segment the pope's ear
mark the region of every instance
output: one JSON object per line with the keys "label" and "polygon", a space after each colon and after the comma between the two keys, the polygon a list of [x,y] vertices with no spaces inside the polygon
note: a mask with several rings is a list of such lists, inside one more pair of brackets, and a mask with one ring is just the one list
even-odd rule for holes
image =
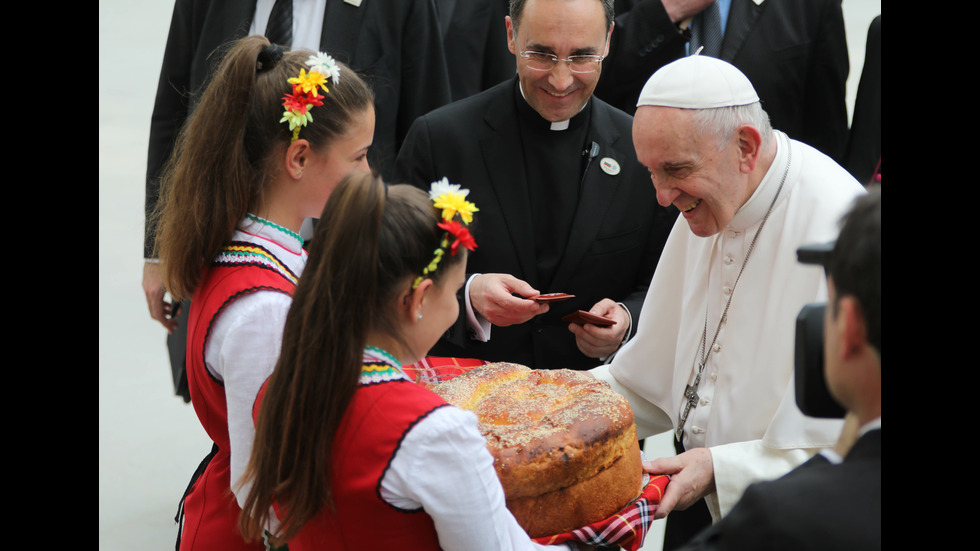
{"label": "pope's ear", "polygon": [[744,125],[737,130],[737,144],[739,148],[739,162],[741,172],[747,174],[753,172],[760,157],[762,141],[761,134],[754,126],[748,125]]}

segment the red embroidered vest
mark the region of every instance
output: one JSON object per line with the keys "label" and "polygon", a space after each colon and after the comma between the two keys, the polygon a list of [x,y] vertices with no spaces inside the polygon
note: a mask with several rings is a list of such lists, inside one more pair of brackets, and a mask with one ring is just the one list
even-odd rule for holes
{"label": "red embroidered vest", "polygon": [[193,406],[202,425],[216,446],[217,451],[184,500],[184,519],[180,550],[263,550],[262,542],[245,543],[238,526],[238,519],[241,511],[230,488],[230,448],[227,415],[227,406],[223,383],[212,376],[205,364],[205,349],[212,325],[224,308],[237,298],[258,291],[274,291],[292,295],[295,285],[275,270],[259,265],[247,264],[236,266],[214,266],[210,267],[192,300],[188,321],[187,378]]}
{"label": "red embroidered vest", "polygon": [[[337,435],[332,483],[336,511],[324,507],[288,544],[290,551],[302,551],[324,549],[339,550],[386,549],[434,551],[440,548],[432,518],[421,509],[409,510],[398,509],[384,501],[381,496],[381,481],[403,438],[414,425],[437,409],[447,405],[442,399],[427,389],[407,380],[390,365],[366,359],[358,388],[346,412]],[[259,401],[266,391],[264,385],[259,394]]]}

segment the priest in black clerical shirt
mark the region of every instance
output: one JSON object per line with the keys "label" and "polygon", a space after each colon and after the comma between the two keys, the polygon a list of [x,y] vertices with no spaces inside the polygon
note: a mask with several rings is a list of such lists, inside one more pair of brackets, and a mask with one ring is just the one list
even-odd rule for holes
{"label": "priest in black clerical shirt", "polygon": [[[396,160],[396,178],[424,188],[443,177],[470,190],[469,198],[481,211],[471,230],[479,246],[468,258],[469,277],[461,298],[459,320],[429,354],[516,362],[535,368],[587,369],[601,363],[633,335],[644,297],[677,210],[659,207],[648,173],[638,162],[631,142],[632,117],[592,97],[612,30],[612,0],[529,0],[513,2],[506,23],[509,50],[517,57],[517,78],[418,118],[412,127]],[[616,322],[607,328],[590,322],[582,325],[562,321],[563,316],[581,309]],[[539,303],[535,297],[556,292],[576,295],[564,302]]]}

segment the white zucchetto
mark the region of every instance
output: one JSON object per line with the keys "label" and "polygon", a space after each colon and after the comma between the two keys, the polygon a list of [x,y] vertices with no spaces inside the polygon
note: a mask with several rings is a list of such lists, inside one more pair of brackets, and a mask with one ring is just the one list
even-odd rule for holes
{"label": "white zucchetto", "polygon": [[659,106],[688,109],[704,109],[747,105],[761,101],[747,77],[731,64],[716,58],[696,54],[675,61],[662,67],[652,75],[642,89],[637,106]]}

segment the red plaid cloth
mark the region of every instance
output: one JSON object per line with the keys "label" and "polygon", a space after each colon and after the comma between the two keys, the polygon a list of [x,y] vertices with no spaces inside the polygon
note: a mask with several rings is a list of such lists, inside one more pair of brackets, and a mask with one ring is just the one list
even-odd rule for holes
{"label": "red plaid cloth", "polygon": [[476,367],[481,366],[491,362],[473,358],[434,357],[429,356],[413,364],[402,367],[405,374],[414,381],[430,388],[436,384],[449,380]]}
{"label": "red plaid cloth", "polygon": [[653,521],[653,517],[669,479],[664,475],[653,476],[642,491],[641,496],[618,512],[606,519],[570,532],[548,537],[536,538],[535,542],[548,545],[572,541],[582,542],[594,546],[619,546],[628,551],[636,551],[641,547]]}
{"label": "red plaid cloth", "polygon": [[[628,551],[636,551],[641,547],[653,521],[653,517],[669,479],[664,474],[651,477],[638,498],[615,514],[603,520],[567,533],[534,539],[539,543],[548,545],[572,541],[576,541],[596,546],[619,546]],[[414,381],[425,386],[430,387],[490,362],[472,358],[434,357],[429,356],[410,366],[403,367],[403,371]]]}

